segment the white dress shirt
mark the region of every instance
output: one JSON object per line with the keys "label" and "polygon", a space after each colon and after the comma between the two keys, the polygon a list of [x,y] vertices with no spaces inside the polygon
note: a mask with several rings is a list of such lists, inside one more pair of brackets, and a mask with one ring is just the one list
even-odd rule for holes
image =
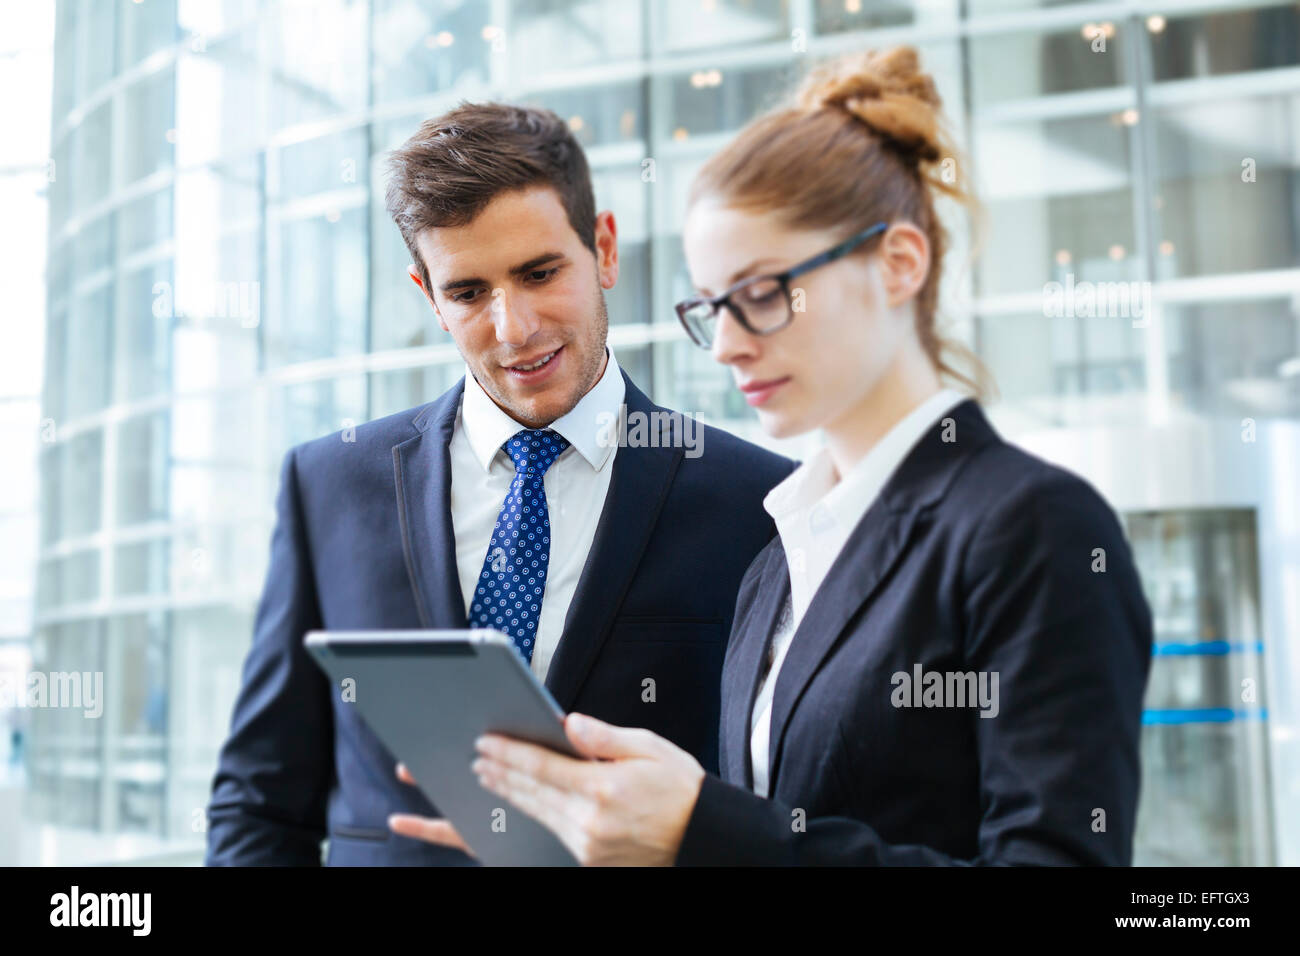
{"label": "white dress shirt", "polygon": [[[551,534],[547,576],[530,668],[540,681],[544,681],[562,633],[566,616],[590,550],[607,495],[617,448],[614,431],[625,396],[625,384],[612,350],[607,348],[608,360],[603,375],[572,410],[548,426],[570,442],[543,477]],[[458,573],[466,610],[472,607],[472,598],[484,564],[497,519],[516,472],[512,459],[500,446],[525,426],[509,416],[482,390],[467,365],[463,397],[450,441],[451,507]]]}
{"label": "white dress shirt", "polygon": [[841,481],[827,448],[823,447],[767,494],[763,507],[773,517],[786,555],[792,589],[778,617],[769,649],[771,665],[763,680],[751,714],[751,759],[754,793],[768,797],[771,710],[777,678],[799,624],[812,599],[850,535],[892,475],[929,427],[967,397],[951,389],[943,389],[906,414]]}

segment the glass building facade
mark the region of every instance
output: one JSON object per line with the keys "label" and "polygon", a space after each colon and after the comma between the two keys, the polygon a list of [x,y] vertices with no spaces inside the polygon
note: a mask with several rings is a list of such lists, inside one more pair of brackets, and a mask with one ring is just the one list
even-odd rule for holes
{"label": "glass building facade", "polygon": [[[292,444],[432,400],[462,375],[462,359],[405,273],[410,256],[383,208],[383,157],[428,118],[470,98],[544,104],[565,117],[589,154],[599,205],[617,215],[622,272],[608,298],[611,344],[621,364],[655,399],[800,458],[811,445],[767,441],[724,370],[685,340],[671,306],[690,291],[679,242],[685,192],[701,161],[782,94],[811,61],[850,50],[911,42],[938,84],[988,214],[984,240],[968,268],[967,224],[958,220],[942,300],[953,333],[971,343],[994,372],[1000,394],[988,409],[1005,436],[1088,477],[1124,516],[1156,617],[1158,646],[1147,703],[1138,863],[1300,863],[1300,315],[1300,7],[1293,3],[1057,3],[1014,0],[58,0],[55,19],[43,416],[52,430],[39,455],[39,557],[30,656],[34,670],[104,673],[103,716],[51,709],[30,714],[26,812],[32,826],[104,837],[77,854],[107,860],[132,835],[161,850],[198,848],[217,750],[226,732],[266,565],[279,461]],[[1141,314],[1046,314],[1049,284],[1135,283],[1150,296]]]}

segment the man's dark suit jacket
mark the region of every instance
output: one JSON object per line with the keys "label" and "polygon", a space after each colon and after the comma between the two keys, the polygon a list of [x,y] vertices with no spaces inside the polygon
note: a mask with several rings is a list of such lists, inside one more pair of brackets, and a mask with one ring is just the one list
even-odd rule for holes
{"label": "man's dark suit jacket", "polygon": [[[1001,441],[973,400],[958,405],[911,450],[857,526],[801,619],[777,679],[771,712],[769,801],[752,794],[750,715],[767,642],[789,586],[786,556],[777,538],[756,557],[742,584],[724,667],[720,777],[706,776],[677,858],[677,864],[1130,864],[1138,794],[1140,718],[1152,647],[1152,621],[1125,539],[1112,511],[1085,481]],[[901,672],[914,677],[916,664],[925,672],[997,672],[998,715],[984,718],[972,707],[903,707]]]}
{"label": "man's dark suit jacket", "polygon": [[[395,760],[303,650],[307,630],[467,628],[468,624],[457,570],[450,507],[449,443],[464,385],[463,380],[432,403],[359,426],[351,443],[337,433],[292,448],[283,461],[269,568],[228,739],[221,752],[210,805],[207,864],[320,864],[321,840],[328,837],[330,865],[409,865],[471,862],[464,853],[391,834],[385,821],[393,811],[438,816],[418,790],[395,779]],[[599,525],[545,683],[563,710],[587,713],[615,724],[648,727],[694,754],[707,767],[716,770],[721,667],[741,576],[775,531],[761,499],[795,467],[793,462],[704,425],[699,456],[689,457],[667,411],[653,404],[625,375],[627,412],[648,416],[647,441],[619,447]],[[655,701],[643,701],[645,679],[655,681]]]}

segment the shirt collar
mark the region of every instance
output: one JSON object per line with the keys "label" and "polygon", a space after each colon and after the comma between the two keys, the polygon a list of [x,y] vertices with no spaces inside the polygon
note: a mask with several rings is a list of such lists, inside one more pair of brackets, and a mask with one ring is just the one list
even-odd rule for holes
{"label": "shirt collar", "polygon": [[[608,359],[603,375],[571,410],[548,426],[567,440],[596,471],[602,470],[616,445],[601,440],[602,422],[617,421],[625,395],[625,383],[612,349],[606,348]],[[525,426],[508,415],[485,393],[466,364],[464,394],[462,406],[462,426],[475,457],[486,472],[503,444]]]}
{"label": "shirt collar", "polygon": [[768,493],[763,502],[765,510],[778,522],[787,521],[798,511],[816,509],[809,517],[811,522],[825,521],[827,516],[842,528],[853,528],[873,502],[890,477],[927,429],[945,412],[965,400],[965,395],[946,387],[921,403],[894,425],[842,479],[837,473],[828,449],[824,446]]}

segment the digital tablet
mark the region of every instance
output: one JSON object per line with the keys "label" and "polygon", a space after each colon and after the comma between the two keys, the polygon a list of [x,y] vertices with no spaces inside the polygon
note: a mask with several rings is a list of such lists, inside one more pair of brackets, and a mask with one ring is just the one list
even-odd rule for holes
{"label": "digital tablet", "polygon": [[305,636],[305,647],[331,679],[336,693],[348,693],[361,718],[408,768],[424,794],[453,825],[481,862],[488,865],[576,865],[575,859],[549,830],[496,794],[480,786],[470,766],[477,755],[473,741],[483,733],[494,732],[535,743],[577,757],[562,728],[563,712],[529,669],[509,637],[494,629],[409,631],[312,631]]}

